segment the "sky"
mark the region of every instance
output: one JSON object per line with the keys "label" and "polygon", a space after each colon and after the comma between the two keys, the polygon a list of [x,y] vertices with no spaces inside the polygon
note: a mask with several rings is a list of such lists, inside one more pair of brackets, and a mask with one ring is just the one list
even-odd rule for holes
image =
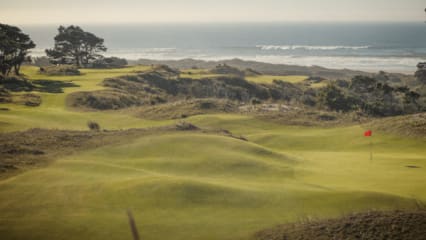
{"label": "sky", "polygon": [[63,24],[86,23],[135,23],[214,22],[336,22],[401,22],[426,21],[425,11],[426,5],[426,0],[65,0],[0,0],[0,22],[10,24]]}

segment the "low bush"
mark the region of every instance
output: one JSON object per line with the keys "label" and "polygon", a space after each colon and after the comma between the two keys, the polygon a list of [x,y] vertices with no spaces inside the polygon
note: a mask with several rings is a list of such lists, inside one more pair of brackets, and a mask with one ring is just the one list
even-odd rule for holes
{"label": "low bush", "polygon": [[11,102],[11,100],[12,102],[11,95],[7,89],[1,88],[0,89],[0,103],[4,103]]}
{"label": "low bush", "polygon": [[177,122],[176,127],[177,129],[183,131],[192,131],[200,129],[196,126],[190,123],[183,121],[182,121],[178,123]]}
{"label": "low bush", "polygon": [[107,58],[102,58],[97,60],[91,64],[90,68],[98,68],[102,69],[109,68],[121,68],[127,66],[128,64],[127,60],[123,58],[113,57],[105,57]]}
{"label": "low bush", "polygon": [[44,74],[51,76],[72,76],[81,75],[81,74],[77,67],[76,67],[72,65],[61,65],[59,66],[54,66],[40,67],[39,72],[39,73]]}
{"label": "low bush", "polygon": [[87,124],[88,128],[92,131],[100,131],[100,126],[97,122],[91,121],[90,120]]}
{"label": "low bush", "polygon": [[21,98],[25,106],[36,107],[40,105],[42,101],[40,96],[33,94],[23,94]]}

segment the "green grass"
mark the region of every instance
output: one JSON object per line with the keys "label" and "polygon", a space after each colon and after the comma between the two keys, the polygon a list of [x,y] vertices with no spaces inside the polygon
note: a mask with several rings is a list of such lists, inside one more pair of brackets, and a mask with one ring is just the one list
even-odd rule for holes
{"label": "green grass", "polygon": [[[426,202],[425,182],[426,178],[426,142],[419,139],[387,135],[374,131],[373,141],[374,159],[369,161],[369,139],[362,136],[363,126],[338,127],[330,128],[286,126],[260,120],[249,116],[225,114],[191,116],[186,120],[204,128],[222,128],[247,138],[248,142],[217,135],[189,132],[168,132],[144,136],[124,144],[108,146],[81,152],[59,159],[47,167],[29,171],[11,178],[0,181],[0,237],[6,239],[132,239],[125,210],[132,209],[142,239],[186,239],[248,239],[254,231],[282,223],[317,218],[333,217],[352,212],[376,209],[416,208],[416,200]],[[44,103],[39,107],[33,108],[8,104],[12,111],[0,113],[0,131],[20,130],[35,127],[74,129],[85,129],[87,119],[98,121],[102,127],[112,129],[155,126],[174,123],[170,121],[150,121],[136,118],[121,112],[75,112],[66,108],[64,101],[66,94],[75,91],[100,89],[99,83],[106,77],[133,73],[135,67],[115,70],[84,71],[85,75],[74,77],[48,77],[52,80],[74,81],[80,88],[67,88],[63,94],[53,94],[41,93]],[[33,79],[45,77],[36,74],[34,68],[25,68],[25,73]],[[406,168],[407,164],[422,167],[416,169]]]}
{"label": "green grass", "polygon": [[[272,75],[260,75],[256,76],[249,76],[245,77],[246,80],[251,82],[265,84],[269,84],[273,82],[275,80],[279,80],[292,83],[298,83],[302,82],[308,78],[307,76],[293,75],[278,76]],[[225,74],[214,74],[210,73],[208,69],[186,69],[181,71],[180,77],[184,78],[197,79],[209,78],[211,77],[228,76]]]}
{"label": "green grass", "polygon": [[183,69],[185,70],[181,70],[180,78],[187,78],[197,80],[197,79],[210,78],[222,76],[227,76],[223,74],[216,74],[210,73],[208,69]]}
{"label": "green grass", "polygon": [[75,87],[64,88],[64,93],[44,93],[34,92],[42,97],[42,104],[38,107],[30,107],[13,104],[2,104],[2,107],[9,108],[11,111],[0,111],[0,132],[21,130],[31,128],[51,128],[80,130],[87,129],[86,123],[90,120],[95,121],[100,123],[101,127],[109,129],[123,129],[139,127],[156,126],[170,123],[168,120],[163,123],[140,119],[127,114],[119,114],[116,112],[82,112],[72,111],[66,108],[65,98],[67,94],[78,91],[90,91],[99,90],[104,88],[100,83],[106,78],[134,74],[140,71],[145,71],[151,68],[146,66],[136,66],[127,68],[102,70],[92,69],[81,69],[82,75],[78,76],[48,76],[38,73],[38,68],[34,67],[23,67],[22,72],[32,80],[54,80],[58,81],[71,82],[79,86]]}
{"label": "green grass", "polygon": [[261,83],[266,84],[271,83],[275,80],[280,80],[285,82],[294,83],[298,83],[302,82],[309,77],[305,76],[291,75],[286,76],[282,76],[266,75],[259,75],[257,76],[252,76],[246,77],[247,80],[253,82],[257,83]]}

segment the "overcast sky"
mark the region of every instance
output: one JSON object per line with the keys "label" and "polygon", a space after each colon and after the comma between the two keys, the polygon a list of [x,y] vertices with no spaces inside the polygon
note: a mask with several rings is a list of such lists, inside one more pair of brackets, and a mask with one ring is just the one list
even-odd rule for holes
{"label": "overcast sky", "polygon": [[425,15],[426,1],[422,0],[69,0],[65,1],[57,0],[0,0],[0,22],[11,24],[60,24],[83,23],[130,23],[153,22],[256,22],[287,21],[389,21],[395,22],[404,21],[426,21]]}

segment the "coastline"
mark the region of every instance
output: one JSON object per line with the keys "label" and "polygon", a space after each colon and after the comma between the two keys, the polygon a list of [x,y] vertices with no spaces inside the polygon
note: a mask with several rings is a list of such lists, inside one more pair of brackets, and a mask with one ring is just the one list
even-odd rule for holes
{"label": "coastline", "polygon": [[330,79],[349,79],[357,75],[363,75],[370,76],[383,71],[384,72],[406,78],[414,78],[414,72],[390,72],[379,69],[372,71],[366,71],[348,68],[330,68],[316,65],[310,66],[287,64],[281,64],[241,59],[237,58],[220,60],[203,60],[188,58],[184,58],[186,59],[170,60],[141,59],[135,60],[128,60],[131,65],[143,64],[144,65],[167,65],[174,68],[185,69],[195,68],[211,69],[220,64],[224,64],[243,69],[251,68],[264,74],[275,75],[295,75],[318,76]]}

